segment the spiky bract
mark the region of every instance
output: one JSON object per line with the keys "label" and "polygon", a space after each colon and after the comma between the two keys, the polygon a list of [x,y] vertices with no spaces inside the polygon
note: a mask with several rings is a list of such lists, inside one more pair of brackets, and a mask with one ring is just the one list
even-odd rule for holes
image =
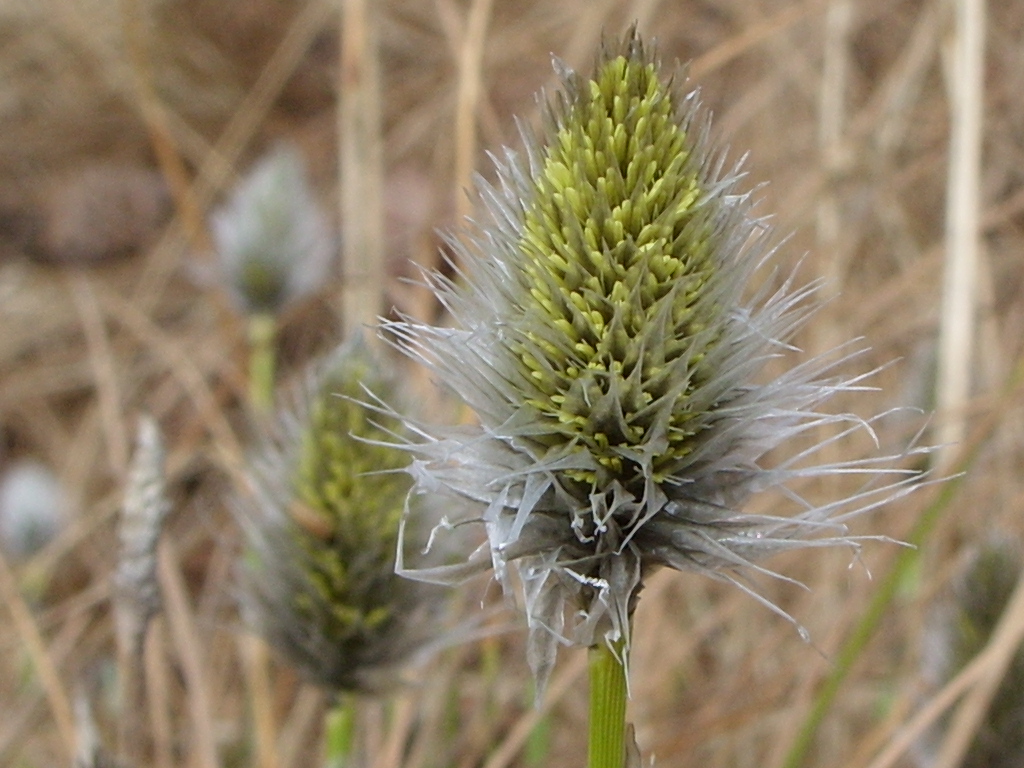
{"label": "spiky bract", "polygon": [[[733,574],[764,555],[791,547],[849,542],[838,516],[867,508],[901,492],[907,478],[884,480],[872,490],[822,507],[807,503],[791,518],[745,515],[740,507],[751,494],[803,475],[880,470],[887,459],[806,468],[805,454],[765,469],[763,456],[797,434],[826,423],[856,420],[815,410],[835,392],[855,387],[857,381],[828,377],[830,367],[853,354],[850,350],[805,363],[769,383],[756,383],[763,363],[787,350],[786,340],[808,319],[810,287],[794,288],[791,279],[771,282],[750,297],[750,278],[770,257],[764,221],[753,216],[751,197],[738,191],[739,171],[723,172],[723,156],[711,150],[698,97],[659,77],[659,66],[634,33],[605,49],[590,79],[568,71],[539,141],[526,134],[527,158],[506,150],[496,187],[480,182],[485,219],[461,242],[453,241],[460,271],[455,280],[434,276],[434,290],[455,319],[453,330],[397,321],[386,329],[407,352],[422,359],[479,415],[479,429],[450,431],[419,425],[426,437],[411,470],[421,491],[445,490],[483,504],[491,564],[508,589],[507,565],[517,565],[531,626],[530,661],[543,680],[559,640],[588,644],[627,636],[630,612],[646,571],[658,565],[696,569],[748,588]],[[464,574],[462,570],[422,569],[418,577],[441,580]],[[481,549],[469,561],[486,568],[488,554]],[[563,623],[567,606],[575,610],[569,632]]]}
{"label": "spiky bract", "polygon": [[238,510],[249,540],[243,566],[243,604],[251,624],[315,683],[336,690],[373,691],[393,685],[409,655],[432,640],[442,606],[437,589],[401,578],[393,573],[399,526],[410,481],[399,469],[407,461],[403,452],[383,443],[402,430],[395,418],[375,413],[363,403],[364,398],[392,396],[395,390],[360,340],[347,343],[312,380],[297,411],[281,418],[281,436],[269,442],[251,465],[255,504],[242,504]]}

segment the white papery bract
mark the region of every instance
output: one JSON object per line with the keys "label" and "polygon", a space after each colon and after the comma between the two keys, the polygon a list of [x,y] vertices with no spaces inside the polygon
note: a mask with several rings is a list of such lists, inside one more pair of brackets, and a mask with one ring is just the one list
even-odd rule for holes
{"label": "white papery bract", "polygon": [[[495,186],[480,181],[481,217],[464,239],[451,241],[458,262],[454,279],[434,274],[429,282],[453,319],[452,327],[433,327],[405,320],[386,324],[383,332],[410,355],[421,360],[478,415],[478,426],[451,429],[415,424],[425,440],[410,446],[416,493],[447,493],[477,502],[488,543],[451,568],[399,568],[415,578],[450,582],[490,566],[507,591],[520,590],[530,624],[529,661],[542,685],[560,643],[629,642],[629,619],[645,575],[658,566],[700,571],[756,594],[745,578],[766,555],[799,547],[855,544],[842,521],[907,492],[915,478],[894,468],[901,456],[814,466],[814,449],[793,438],[825,424],[839,424],[832,434],[871,426],[855,418],[818,410],[835,393],[860,387],[861,378],[841,378],[834,368],[858,353],[852,346],[804,363],[765,384],[762,370],[768,360],[793,350],[788,340],[810,318],[812,286],[798,287],[773,271],[768,226],[752,212],[752,197],[739,189],[740,169],[727,170],[708,140],[709,124],[695,95],[661,79],[656,61],[633,32],[619,44],[606,46],[590,79],[567,71],[539,139],[524,131],[525,157],[506,149]],[[794,516],[747,515],[742,507],[751,495],[804,478],[851,472],[866,472],[866,486],[857,494],[822,506],[803,501]],[[792,458],[767,465],[767,455],[796,442]],[[755,272],[766,277],[760,291],[751,285]]]}

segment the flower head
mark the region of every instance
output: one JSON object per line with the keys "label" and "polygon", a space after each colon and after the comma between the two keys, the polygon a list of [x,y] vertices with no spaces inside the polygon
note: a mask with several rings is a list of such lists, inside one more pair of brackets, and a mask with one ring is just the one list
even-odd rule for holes
{"label": "flower head", "polygon": [[24,459],[10,464],[0,477],[0,547],[8,556],[18,559],[27,558],[39,551],[57,535],[63,523],[67,505],[64,492],[57,477],[49,467],[34,460]]}
{"label": "flower head", "polygon": [[253,499],[238,498],[238,515],[247,535],[247,549],[242,565],[244,611],[250,624],[315,683],[331,689],[371,692],[394,685],[405,662],[434,638],[443,595],[435,588],[400,578],[393,572],[399,526],[409,486],[408,477],[399,471],[406,458],[402,452],[381,442],[392,438],[401,425],[361,403],[364,398],[394,395],[395,389],[360,339],[347,342],[310,382],[297,413],[282,415],[278,439],[268,441],[252,466]]}
{"label": "flower head", "polygon": [[130,469],[119,528],[121,548],[115,579],[116,621],[120,640],[133,652],[141,652],[147,626],[160,609],[162,603],[157,572],[157,550],[164,523],[171,506],[166,493],[164,440],[159,426],[153,418],[145,414],[139,421],[136,449]]}
{"label": "flower head", "polygon": [[[769,553],[803,546],[850,542],[840,519],[901,493],[910,480],[899,475],[851,498],[822,506],[804,502],[796,515],[784,517],[745,514],[741,507],[752,494],[808,475],[884,469],[888,459],[806,468],[806,453],[773,466],[762,466],[765,455],[797,434],[828,422],[860,421],[816,410],[833,393],[855,387],[858,380],[833,377],[829,368],[850,351],[806,363],[765,384],[757,381],[765,362],[791,348],[786,342],[809,317],[812,287],[794,288],[792,280],[751,292],[751,277],[771,258],[765,221],[753,216],[751,195],[738,191],[739,169],[723,172],[724,158],[710,148],[709,125],[695,96],[660,76],[658,63],[633,32],[619,44],[606,47],[589,79],[563,69],[563,84],[539,139],[525,135],[526,157],[509,150],[498,164],[498,185],[480,182],[483,222],[454,248],[460,260],[458,281],[434,275],[431,285],[454,319],[454,328],[436,328],[402,320],[385,327],[403,349],[424,361],[479,417],[477,429],[455,431],[419,425],[427,440],[410,448],[418,456],[411,468],[419,491],[445,491],[480,503],[489,545],[469,558],[482,569],[491,564],[504,586],[513,590],[510,567],[518,572],[531,629],[529,652],[534,670],[543,681],[559,641],[587,644],[628,638],[629,617],[646,573],[659,566],[701,571],[751,591],[737,575]],[[462,570],[421,569],[421,579],[463,575]]]}
{"label": "flower head", "polygon": [[316,289],[326,277],[333,255],[334,248],[328,225],[311,191],[299,150],[294,146],[281,144],[260,161],[238,185],[227,202],[213,214],[211,225],[222,272],[228,289],[239,307],[249,314],[277,314],[291,301]]}

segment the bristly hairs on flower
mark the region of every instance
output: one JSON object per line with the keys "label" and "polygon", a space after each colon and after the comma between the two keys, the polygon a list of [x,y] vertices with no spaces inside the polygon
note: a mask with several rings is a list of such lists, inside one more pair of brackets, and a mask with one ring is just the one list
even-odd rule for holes
{"label": "bristly hairs on flower", "polygon": [[242,609],[246,621],[313,683],[334,691],[378,693],[399,683],[404,667],[419,651],[436,642],[447,597],[444,590],[398,577],[394,572],[398,531],[411,482],[402,470],[407,455],[388,444],[403,430],[397,419],[375,412],[363,400],[396,397],[396,383],[385,374],[361,337],[353,337],[311,376],[295,407],[279,414],[279,433],[268,439],[250,463],[251,494],[239,494],[234,505],[248,544],[241,565]]}
{"label": "bristly hairs on flower", "polygon": [[[834,369],[860,352],[850,345],[803,363],[765,384],[757,381],[765,362],[793,349],[788,340],[811,317],[813,285],[799,287],[792,276],[773,289],[771,279],[748,299],[753,274],[773,259],[767,223],[754,215],[751,194],[739,190],[740,167],[725,171],[724,153],[712,149],[708,119],[695,92],[680,91],[681,76],[663,81],[658,62],[633,29],[620,43],[606,44],[589,79],[556,64],[563,81],[538,139],[522,128],[526,156],[507,149],[497,162],[497,184],[478,180],[482,218],[462,240],[450,239],[458,261],[454,280],[435,273],[428,281],[453,319],[453,328],[430,327],[405,318],[385,324],[381,333],[426,365],[477,414],[479,427],[455,430],[415,423],[424,441],[411,447],[415,493],[444,492],[475,501],[489,541],[460,566],[402,570],[413,578],[445,582],[491,567],[506,591],[514,594],[516,571],[529,623],[528,657],[540,685],[547,679],[558,644],[629,643],[629,621],[645,576],[659,566],[698,571],[737,586],[784,616],[749,584],[749,574],[780,576],[757,564],[765,555],[802,547],[857,544],[843,522],[909,492],[917,478],[898,466],[908,454],[807,466],[817,449],[873,422],[818,410],[832,395],[861,388],[864,375],[844,378]],[[863,472],[866,485],[854,495],[819,506],[786,487],[791,480]],[[747,515],[741,508],[752,493],[780,488],[800,507],[793,516]],[[841,433],[772,466],[761,465],[767,454],[803,433],[830,423]]]}

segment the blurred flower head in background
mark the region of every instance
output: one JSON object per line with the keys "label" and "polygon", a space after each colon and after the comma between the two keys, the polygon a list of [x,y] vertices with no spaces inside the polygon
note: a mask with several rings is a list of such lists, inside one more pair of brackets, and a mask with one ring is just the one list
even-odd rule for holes
{"label": "blurred flower head in background", "polygon": [[[902,456],[814,465],[813,455],[825,444],[871,424],[852,416],[818,410],[834,394],[860,387],[860,381],[833,372],[858,351],[848,346],[800,364],[773,380],[760,382],[765,362],[795,351],[788,341],[812,314],[813,286],[798,287],[772,269],[768,225],[753,214],[753,199],[739,188],[740,170],[724,170],[724,155],[711,149],[709,122],[695,95],[661,76],[657,60],[633,32],[620,43],[607,44],[590,78],[562,69],[562,89],[553,100],[540,138],[525,135],[525,157],[506,149],[495,186],[480,181],[481,213],[468,237],[451,243],[458,258],[456,279],[433,275],[432,286],[455,320],[451,329],[403,321],[388,323],[384,332],[476,411],[479,427],[452,429],[416,424],[425,441],[411,446],[416,491],[473,499],[489,543],[469,556],[468,565],[493,570],[508,593],[517,590],[509,571],[517,571],[530,627],[529,661],[542,684],[552,665],[558,643],[625,642],[628,649],[630,617],[646,573],[659,566],[700,571],[758,596],[745,577],[769,572],[756,562],[777,551],[838,544],[856,547],[843,521],[907,492],[915,478],[894,467]],[[785,485],[793,480],[844,473],[866,473],[863,490],[824,505],[803,499]],[[751,494],[780,488],[797,506],[787,517],[743,513]],[[787,460],[764,461],[776,448],[822,425],[837,425],[823,444],[803,441]],[[456,568],[410,568],[413,577],[454,582],[468,572],[465,564]],[[756,272],[763,287],[751,289]]]}
{"label": "blurred flower head in background", "polygon": [[[1003,615],[1021,575],[1022,563],[1019,543],[1005,536],[995,536],[979,546],[957,576],[949,597],[935,605],[926,631],[922,656],[922,673],[928,688],[936,691],[963,670],[988,644]],[[1024,765],[1024,649],[1018,649],[998,688],[961,765],[965,768],[1013,768]],[[948,718],[934,726],[918,744],[915,755],[918,765],[924,768],[937,764],[938,753],[948,722]]]}
{"label": "blurred flower head in background", "polygon": [[39,551],[59,533],[65,519],[67,500],[58,478],[52,470],[44,464],[32,459],[22,459],[11,463],[0,477],[0,544],[7,555],[15,559],[27,558]]}
{"label": "blurred flower head in background", "polygon": [[281,143],[260,160],[238,184],[223,206],[212,215],[211,226],[223,281],[236,304],[247,314],[279,314],[288,303],[317,289],[327,277],[336,249],[328,223],[311,189],[300,152],[296,146]]}
{"label": "blurred flower head in background", "polygon": [[397,419],[377,412],[363,401],[396,397],[396,387],[358,337],[345,343],[309,380],[297,407],[279,414],[279,435],[267,440],[250,464],[251,495],[238,494],[235,508],[248,542],[241,566],[243,612],[248,623],[312,681],[329,689],[374,693],[397,684],[406,662],[437,639],[447,596],[438,588],[401,578],[394,573],[399,528],[410,483],[401,469],[408,456],[387,443],[403,430]]}

